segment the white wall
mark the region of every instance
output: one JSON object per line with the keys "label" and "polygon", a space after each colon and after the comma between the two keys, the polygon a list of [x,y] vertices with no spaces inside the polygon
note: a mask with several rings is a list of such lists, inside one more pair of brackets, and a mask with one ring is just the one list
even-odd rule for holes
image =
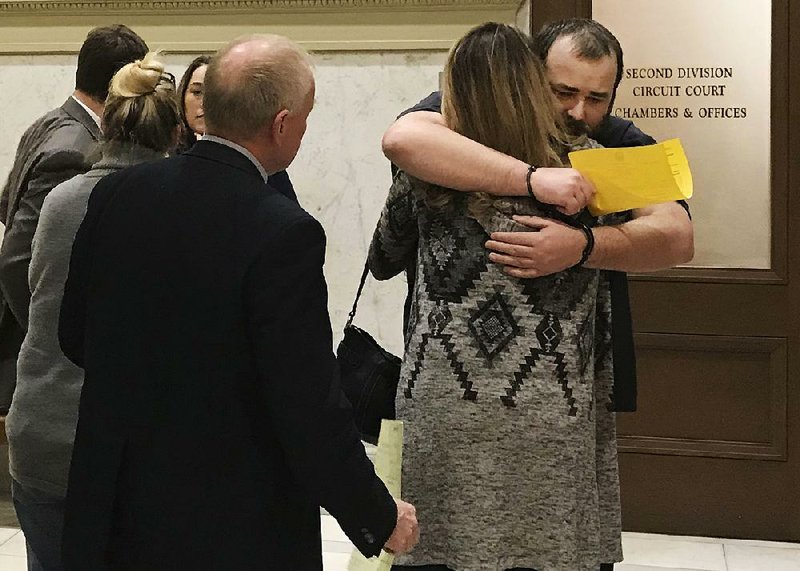
{"label": "white wall", "polygon": [[[309,126],[301,151],[289,171],[302,205],[321,222],[328,235],[328,254],[326,266],[330,297],[329,306],[337,342],[353,299],[365,258],[368,244],[391,181],[389,166],[380,149],[381,136],[397,114],[434,90],[446,55],[443,51],[410,51],[406,52],[323,52],[314,55],[317,81],[316,106],[309,119]],[[52,55],[0,56],[0,180],[4,181],[10,169],[18,140],[27,126],[37,117],[61,103],[72,91],[76,56]],[[402,277],[387,283],[367,282],[357,321],[398,354],[402,353],[401,319],[405,288]],[[179,77],[192,55],[164,56],[172,72]]]}

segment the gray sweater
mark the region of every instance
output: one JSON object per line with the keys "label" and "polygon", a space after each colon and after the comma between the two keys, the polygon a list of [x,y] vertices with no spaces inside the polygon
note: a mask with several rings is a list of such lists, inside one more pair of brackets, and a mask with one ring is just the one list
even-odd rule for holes
{"label": "gray sweater", "polygon": [[58,319],[74,238],[84,216],[91,191],[102,177],[131,165],[159,158],[164,155],[142,147],[111,143],[105,146],[102,159],[88,172],[75,177],[59,185],[50,192],[44,202],[34,238],[29,274],[31,294],[29,326],[17,363],[17,386],[6,424],[9,446],[11,476],[22,485],[36,488],[55,495],[65,496],[84,372],[63,356],[58,339]]}

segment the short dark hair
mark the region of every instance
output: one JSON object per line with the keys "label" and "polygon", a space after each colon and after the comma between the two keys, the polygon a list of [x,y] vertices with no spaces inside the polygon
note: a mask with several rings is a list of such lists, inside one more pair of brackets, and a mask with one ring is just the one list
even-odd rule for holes
{"label": "short dark hair", "polygon": [[182,127],[178,148],[182,151],[188,150],[196,141],[196,136],[190,127],[186,118],[185,99],[186,95],[193,73],[202,66],[210,64],[212,57],[209,55],[200,55],[191,62],[185,71],[180,81],[178,88],[178,101],[180,110]]}
{"label": "short dark hair", "polygon": [[584,18],[573,18],[552,22],[544,25],[534,38],[538,54],[542,61],[546,66],[547,57],[552,46],[556,40],[562,37],[572,38],[577,56],[585,60],[593,61],[612,55],[616,61],[617,71],[614,86],[615,92],[622,78],[623,68],[623,51],[618,40],[609,30],[599,23],[593,20]]}
{"label": "short dark hair", "polygon": [[108,94],[109,83],[116,72],[127,64],[144,57],[148,51],[147,43],[127,26],[121,25],[93,28],[88,34],[79,52],[76,74],[76,89],[85,93],[97,101],[104,102]]}

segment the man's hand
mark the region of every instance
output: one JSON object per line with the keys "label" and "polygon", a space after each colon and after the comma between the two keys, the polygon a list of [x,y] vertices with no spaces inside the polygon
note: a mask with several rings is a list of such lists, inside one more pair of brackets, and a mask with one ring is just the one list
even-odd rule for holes
{"label": "man's hand", "polygon": [[419,541],[419,528],[416,516],[416,510],[414,506],[401,500],[395,500],[397,504],[397,524],[392,534],[389,538],[385,546],[385,550],[391,553],[400,554],[410,551]]}
{"label": "man's hand", "polygon": [[586,238],[582,231],[554,220],[531,216],[514,216],[514,221],[539,231],[497,232],[491,234],[491,239],[484,245],[492,252],[489,257],[492,262],[504,265],[504,273],[517,278],[536,278],[563,271],[579,262],[586,244]]}
{"label": "man's hand", "polygon": [[532,190],[537,199],[543,203],[553,205],[560,211],[568,215],[572,215],[580,211],[590,202],[596,191],[594,185],[576,170],[571,168],[540,168],[533,172],[530,176]]}

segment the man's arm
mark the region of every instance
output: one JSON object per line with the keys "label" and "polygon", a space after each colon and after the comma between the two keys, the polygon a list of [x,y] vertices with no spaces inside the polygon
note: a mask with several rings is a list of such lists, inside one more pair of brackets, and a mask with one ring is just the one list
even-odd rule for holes
{"label": "man's arm", "polygon": [[598,227],[594,229],[595,245],[593,252],[586,264],[589,268],[618,270],[628,272],[644,272],[664,269],[688,262],[693,258],[694,252],[693,226],[687,211],[675,201],[635,210],[631,221],[617,226]]}
{"label": "man's arm", "polygon": [[[417,111],[400,117],[385,133],[382,142],[384,154],[398,167],[416,178],[438,185],[461,191],[479,191],[495,195],[516,196],[527,195],[528,164],[478,143],[453,131],[446,126],[441,114],[428,111]],[[540,168],[530,176],[532,189],[539,201],[554,205],[567,214],[574,214],[583,208],[594,195],[594,187],[573,168]]]}
{"label": "man's arm", "polygon": [[[690,261],[694,253],[692,224],[687,212],[682,206],[675,202],[656,205],[634,211],[632,220],[619,225],[593,228],[595,243],[593,251],[585,265],[590,268],[631,272],[657,271]],[[515,277],[524,278],[538,277],[562,271],[578,262],[587,240],[581,231],[556,221],[542,218],[520,216],[515,219],[539,231],[533,232],[511,232],[493,233],[486,246],[491,251],[490,260],[505,266],[506,273]]]}
{"label": "man's arm", "polygon": [[45,156],[33,167],[25,191],[9,228],[5,234],[0,252],[0,286],[3,296],[17,321],[23,329],[27,330],[29,305],[31,296],[28,281],[28,273],[31,257],[31,245],[38,222],[42,205],[47,194],[57,185],[86,170],[83,157],[80,153],[72,150],[64,150]]}

